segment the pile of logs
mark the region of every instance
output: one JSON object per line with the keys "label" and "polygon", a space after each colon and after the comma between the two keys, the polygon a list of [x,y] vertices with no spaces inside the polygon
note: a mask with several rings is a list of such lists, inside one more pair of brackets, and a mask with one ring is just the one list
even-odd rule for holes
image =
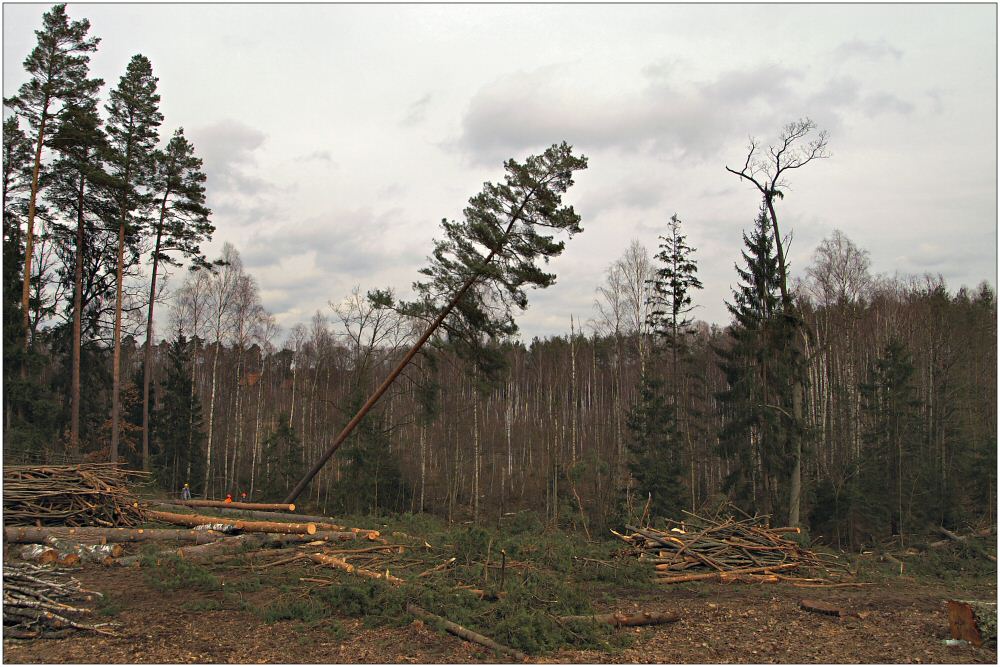
{"label": "pile of logs", "polygon": [[654,565],[658,583],[669,584],[707,580],[752,583],[775,583],[782,580],[815,581],[796,578],[781,574],[801,567],[826,568],[836,564],[786,538],[786,534],[799,532],[797,528],[768,528],[763,517],[737,519],[730,517],[712,521],[686,512],[691,519],[666,530],[627,526],[628,536],[611,531],[634,548],[640,560]]}
{"label": "pile of logs", "polygon": [[26,563],[3,566],[3,638],[28,639],[43,637],[62,637],[77,631],[90,631],[110,635],[115,634],[107,629],[108,624],[83,624],[72,617],[92,615],[93,609],[76,606],[80,602],[89,602],[102,595],[97,592],[83,589],[78,581],[64,573],[42,568]]}
{"label": "pile of logs", "polygon": [[3,508],[5,525],[66,526],[134,526],[145,520],[126,484],[129,478],[141,478],[149,473],[127,470],[111,463],[99,464],[94,463],[69,466],[4,466],[3,471]]}

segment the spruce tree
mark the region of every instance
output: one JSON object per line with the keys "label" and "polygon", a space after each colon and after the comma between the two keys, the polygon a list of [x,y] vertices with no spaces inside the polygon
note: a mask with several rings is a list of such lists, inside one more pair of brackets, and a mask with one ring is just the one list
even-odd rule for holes
{"label": "spruce tree", "polygon": [[120,388],[121,360],[121,329],[123,290],[123,280],[126,264],[125,250],[127,245],[136,243],[148,229],[155,170],[155,148],[157,140],[157,129],[163,120],[158,108],[160,97],[156,92],[157,79],[153,74],[150,61],[139,53],[132,58],[105,108],[108,114],[107,130],[109,141],[108,161],[114,199],[116,204],[117,252],[116,298],[113,349],[113,376],[110,459],[116,462],[118,454],[119,423],[121,412]]}
{"label": "spruce tree", "polygon": [[166,375],[162,384],[157,409],[156,446],[152,454],[152,460],[158,480],[169,489],[177,489],[184,483],[190,483],[193,493],[203,493],[200,482],[205,466],[203,446],[204,437],[200,400],[192,400],[192,395],[196,396],[191,370],[193,364],[192,345],[181,332],[167,347]]}
{"label": "spruce tree", "polygon": [[628,413],[627,422],[630,437],[626,444],[631,456],[629,465],[640,499],[651,498],[650,511],[652,517],[676,518],[684,507],[686,494],[683,483],[683,470],[675,423],[665,397],[663,382],[646,374],[641,379],[639,400]]}
{"label": "spruce tree", "polygon": [[657,339],[665,344],[670,351],[671,361],[670,389],[671,401],[669,408],[678,452],[686,442],[690,467],[691,510],[695,509],[695,485],[694,474],[695,456],[690,424],[690,416],[686,408],[687,402],[681,400],[681,387],[689,382],[687,365],[683,363],[688,357],[685,342],[689,335],[692,321],[690,314],[693,310],[692,291],[704,287],[697,277],[697,264],[693,257],[694,249],[687,243],[686,236],[681,233],[681,221],[675,213],[667,223],[667,233],[660,237],[660,250],[655,257],[660,264],[655,271],[651,287],[649,324]]}
{"label": "spruce tree", "polygon": [[21,304],[26,347],[28,343],[30,287],[32,269],[34,227],[42,166],[42,151],[53,128],[54,115],[62,104],[95,93],[104,82],[99,79],[87,79],[90,54],[95,51],[100,40],[96,37],[86,38],[90,25],[88,20],[70,21],[63,4],[58,4],[43,15],[43,28],[35,32],[38,42],[23,64],[31,79],[19,88],[17,96],[3,100],[5,104],[28,121],[33,133],[34,157],[27,214]]}
{"label": "spruce tree", "polygon": [[911,495],[913,489],[930,486],[918,480],[922,467],[917,444],[923,439],[920,430],[920,403],[913,384],[914,368],[911,356],[899,337],[893,337],[887,344],[882,354],[872,363],[867,381],[861,384],[862,410],[868,423],[862,435],[865,446],[865,459],[861,467],[861,482],[866,515],[878,525],[888,529],[889,535],[903,538],[904,529],[909,528],[914,509]]}
{"label": "spruce tree", "polygon": [[772,513],[785,505],[779,500],[791,461],[790,450],[794,425],[791,413],[789,346],[790,327],[782,314],[780,290],[781,277],[767,211],[763,206],[750,236],[744,235],[743,267],[735,267],[741,282],[733,291],[733,302],[726,305],[734,319],[730,330],[731,346],[717,348],[728,388],[717,396],[723,407],[723,424],[719,437],[720,455],[734,461],[735,465],[723,486],[738,503],[750,510]]}
{"label": "spruce tree", "polygon": [[149,470],[149,396],[153,361],[152,348],[153,322],[157,280],[161,262],[169,266],[180,266],[180,262],[170,253],[177,253],[193,262],[193,268],[205,268],[209,266],[198,244],[205,240],[209,240],[214,229],[208,219],[210,211],[205,205],[205,175],[202,171],[202,161],[194,155],[194,146],[186,140],[182,128],[176,131],[164,150],[156,153],[155,191],[159,200],[159,212],[152,231],[154,242],[151,260],[151,278],[144,348],[142,423],[143,431],[142,446],[143,470]]}

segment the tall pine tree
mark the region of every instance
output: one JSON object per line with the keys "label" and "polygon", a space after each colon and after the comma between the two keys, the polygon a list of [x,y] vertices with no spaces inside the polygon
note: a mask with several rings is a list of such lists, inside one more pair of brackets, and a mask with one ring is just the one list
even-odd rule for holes
{"label": "tall pine tree", "polygon": [[142,422],[142,461],[144,470],[149,470],[149,398],[153,359],[152,350],[153,323],[157,281],[161,263],[178,267],[181,263],[170,253],[177,253],[193,262],[193,268],[204,268],[208,266],[198,244],[211,238],[214,228],[209,221],[210,210],[205,206],[205,175],[202,171],[202,161],[194,155],[194,146],[186,140],[182,128],[176,131],[164,151],[156,152],[155,188],[159,199],[159,213],[152,231],[154,242],[151,260],[151,278],[144,348]]}
{"label": "tall pine tree", "polygon": [[43,15],[43,28],[35,32],[38,43],[23,63],[31,79],[21,86],[16,96],[4,100],[5,104],[28,121],[33,133],[34,159],[26,223],[24,262],[21,305],[26,347],[28,343],[30,287],[32,269],[34,227],[42,166],[42,149],[52,131],[53,117],[61,104],[92,94],[104,83],[99,79],[87,79],[90,54],[95,51],[100,40],[96,37],[86,38],[90,25],[88,20],[70,21],[64,4],[58,4]]}
{"label": "tall pine tree", "polygon": [[163,120],[158,108],[160,97],[156,92],[157,80],[153,75],[150,60],[138,53],[131,60],[116,89],[112,91],[106,109],[108,116],[107,130],[110,148],[108,155],[109,172],[112,176],[118,228],[115,320],[113,347],[113,376],[110,460],[118,461],[119,422],[121,417],[121,328],[124,274],[126,265],[125,249],[130,242],[135,243],[148,228],[155,171],[155,148],[157,140],[157,129]]}
{"label": "tall pine tree", "polygon": [[52,181],[48,198],[61,213],[75,222],[75,230],[62,223],[53,224],[65,267],[72,261],[73,272],[63,271],[63,281],[72,284],[71,323],[70,435],[68,445],[71,451],[78,451],[80,441],[81,363],[81,350],[83,333],[84,279],[85,256],[89,253],[103,254],[100,247],[88,246],[88,220],[91,227],[95,218],[109,216],[109,203],[105,195],[108,178],[103,166],[103,158],[107,151],[107,143],[98,114],[96,96],[89,95],[65,104],[60,117],[59,129],[53,137],[51,144],[59,156],[52,168]]}

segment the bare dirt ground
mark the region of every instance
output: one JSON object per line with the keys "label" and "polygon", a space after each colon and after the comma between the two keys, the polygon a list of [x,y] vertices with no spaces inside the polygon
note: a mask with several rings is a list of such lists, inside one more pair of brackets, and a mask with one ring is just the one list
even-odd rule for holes
{"label": "bare dirt ground", "polygon": [[[945,600],[952,598],[996,599],[996,588],[963,590],[902,579],[861,589],[801,589],[789,585],[703,584],[644,591],[616,590],[614,610],[679,611],[682,621],[661,627],[624,630],[636,634],[630,647],[606,652],[566,650],[535,657],[536,662],[613,663],[997,663],[996,648],[948,647],[941,641],[949,636]],[[217,592],[159,591],[149,585],[138,569],[87,569],[75,575],[88,587],[104,592],[116,607],[109,616],[95,615],[95,620],[116,622],[119,638],[80,634],[70,638],[23,641],[5,640],[3,661],[9,663],[458,663],[504,662],[491,652],[417,622],[401,628],[368,628],[358,619],[327,619],[313,623],[283,621],[267,624],[257,615],[232,604],[233,596]],[[864,619],[822,616],[799,609],[801,598],[821,599],[864,614]],[[238,595],[240,600],[255,604],[265,603],[276,591],[266,588]],[[234,571],[225,581],[236,584],[241,573]]]}

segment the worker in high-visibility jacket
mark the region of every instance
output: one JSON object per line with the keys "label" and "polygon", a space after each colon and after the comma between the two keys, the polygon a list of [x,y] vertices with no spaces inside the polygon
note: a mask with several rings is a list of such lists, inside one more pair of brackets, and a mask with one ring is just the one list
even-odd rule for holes
{"label": "worker in high-visibility jacket", "polygon": [[228,492],[224,502],[227,503],[232,503],[233,501],[232,494]]}

